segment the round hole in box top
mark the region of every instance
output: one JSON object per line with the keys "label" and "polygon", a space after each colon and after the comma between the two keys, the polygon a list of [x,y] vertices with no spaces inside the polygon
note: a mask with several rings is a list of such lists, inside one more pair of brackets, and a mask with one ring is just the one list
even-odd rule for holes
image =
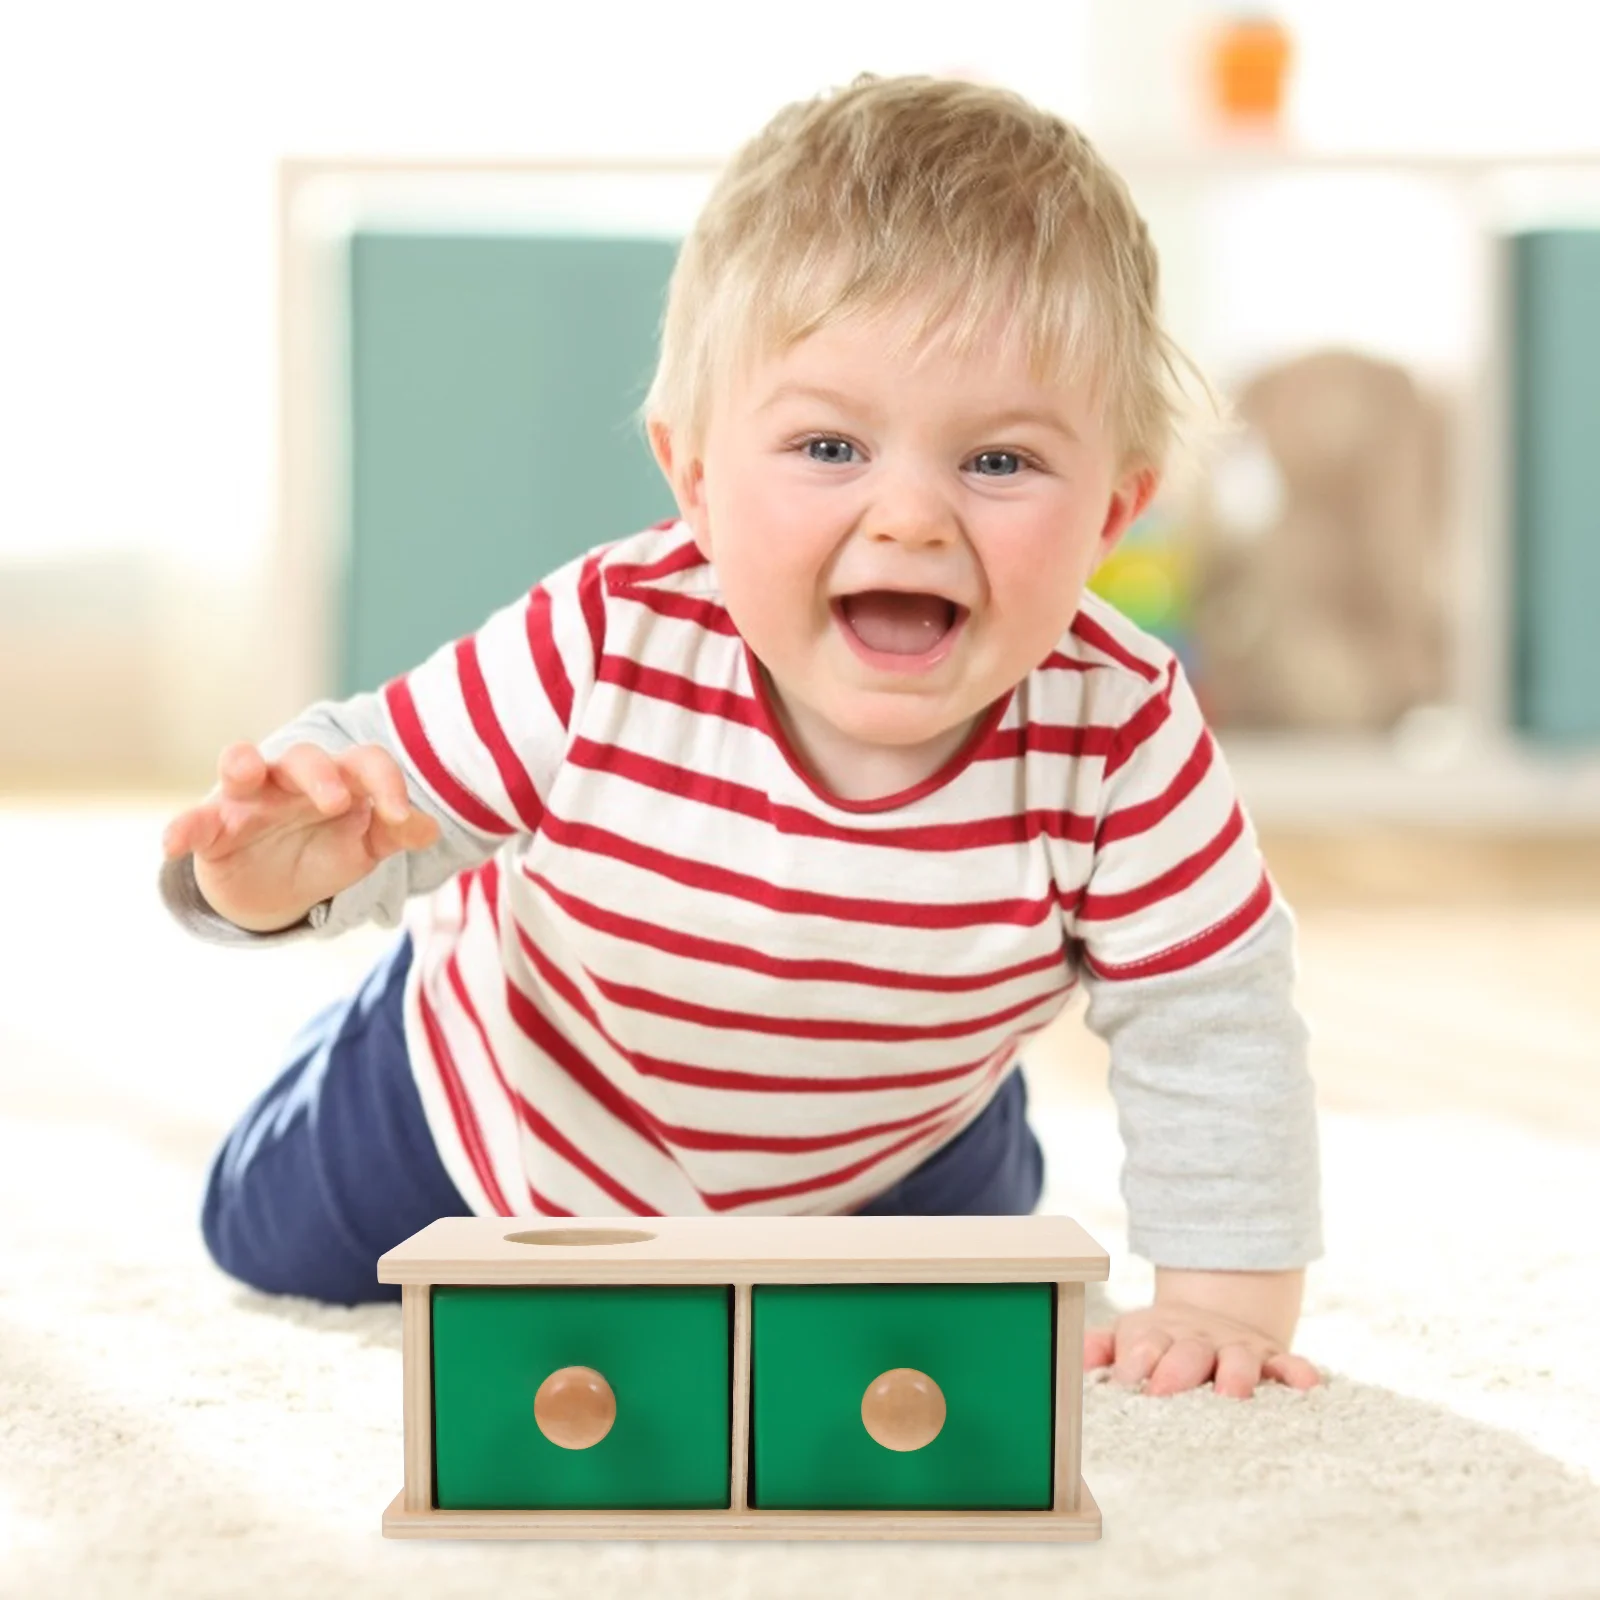
{"label": "round hole in box top", "polygon": [[653,1232],[619,1228],[569,1228],[565,1229],[546,1229],[518,1232],[505,1236],[506,1242],[542,1246],[587,1246],[616,1245],[648,1242],[657,1238]]}

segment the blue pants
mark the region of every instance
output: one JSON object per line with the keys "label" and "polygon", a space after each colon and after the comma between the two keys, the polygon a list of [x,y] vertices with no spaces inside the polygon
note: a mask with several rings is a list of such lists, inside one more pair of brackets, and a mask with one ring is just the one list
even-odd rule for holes
{"label": "blue pants", "polygon": [[[377,1257],[438,1217],[472,1214],[442,1165],[426,1124],[402,1032],[402,996],[412,954],[409,937],[402,937],[350,998],[321,1012],[294,1040],[289,1064],[228,1135],[212,1160],[202,1207],[202,1232],[209,1251],[224,1271],[259,1289],[343,1304],[399,1298],[399,1287],[376,1282]],[[1026,1091],[1020,1072],[1013,1072],[978,1118],[919,1167],[861,1209],[865,1215],[1030,1214],[1042,1193],[1043,1155],[1026,1118]]]}

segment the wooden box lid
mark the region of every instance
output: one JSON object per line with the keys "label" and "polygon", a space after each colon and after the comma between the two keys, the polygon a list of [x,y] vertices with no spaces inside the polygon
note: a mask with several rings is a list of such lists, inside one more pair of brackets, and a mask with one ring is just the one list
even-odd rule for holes
{"label": "wooden box lid", "polygon": [[435,1221],[379,1258],[377,1275],[380,1282],[423,1284],[616,1284],[1104,1281],[1108,1275],[1108,1255],[1072,1218],[1037,1214],[1023,1217],[898,1217],[446,1218]]}

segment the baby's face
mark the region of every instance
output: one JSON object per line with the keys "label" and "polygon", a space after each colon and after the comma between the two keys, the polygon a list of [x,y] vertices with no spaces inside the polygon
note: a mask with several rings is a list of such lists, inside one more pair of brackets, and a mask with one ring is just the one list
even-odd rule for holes
{"label": "baby's face", "polygon": [[847,798],[883,793],[921,781],[954,753],[983,711],[1043,660],[1072,620],[1088,577],[1148,498],[1154,479],[1146,472],[1118,481],[1112,444],[1086,393],[1039,386],[1022,352],[998,341],[978,354],[960,357],[937,345],[911,356],[895,355],[888,326],[853,320],[832,325],[737,378],[718,396],[700,460],[669,473],[701,548],[716,566],[730,616],[766,671],[782,720],[814,771]]}

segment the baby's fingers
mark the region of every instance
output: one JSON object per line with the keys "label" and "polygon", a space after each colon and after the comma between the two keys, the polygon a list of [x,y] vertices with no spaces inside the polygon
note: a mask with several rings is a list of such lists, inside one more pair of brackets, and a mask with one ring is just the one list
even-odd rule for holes
{"label": "baby's fingers", "polygon": [[291,792],[305,795],[323,816],[338,816],[349,808],[352,798],[349,785],[330,755],[316,746],[302,743],[291,747],[275,764],[275,775],[280,785]]}
{"label": "baby's fingers", "polygon": [[1123,1332],[1119,1340],[1112,1376],[1114,1382],[1137,1388],[1147,1379],[1174,1343],[1173,1336],[1158,1328],[1148,1327],[1134,1333]]}
{"label": "baby's fingers", "polygon": [[221,835],[223,826],[220,814],[214,804],[206,803],[182,813],[167,824],[162,836],[162,850],[166,859],[176,859],[192,853],[200,853],[210,848]]}
{"label": "baby's fingers", "polygon": [[360,745],[340,752],[333,760],[349,787],[372,798],[378,820],[394,826],[405,823],[412,812],[403,774],[397,762],[385,750],[375,745]]}
{"label": "baby's fingers", "polygon": [[1262,1379],[1262,1357],[1248,1345],[1241,1343],[1222,1345],[1217,1354],[1214,1390],[1217,1395],[1240,1399],[1251,1398]]}
{"label": "baby's fingers", "polygon": [[217,770],[220,790],[228,799],[241,800],[257,798],[269,779],[269,768],[256,747],[248,743],[236,743],[225,748],[219,757]]}
{"label": "baby's fingers", "polygon": [[418,850],[430,847],[437,842],[440,836],[439,824],[434,818],[420,811],[413,811],[396,831],[401,845],[408,850]]}
{"label": "baby's fingers", "polygon": [[375,813],[367,834],[368,851],[376,862],[402,851],[418,851],[429,847],[438,840],[440,830],[436,820],[422,811],[413,808],[402,823],[395,824],[384,822],[380,816]]}
{"label": "baby's fingers", "polygon": [[1215,1346],[1207,1340],[1195,1337],[1187,1337],[1176,1340],[1155,1366],[1145,1387],[1144,1393],[1154,1396],[1168,1396],[1196,1388],[1212,1376],[1217,1360]]}
{"label": "baby's fingers", "polygon": [[1089,1370],[1110,1365],[1114,1359],[1115,1349],[1114,1331],[1109,1328],[1091,1328],[1086,1330],[1084,1338],[1084,1366]]}
{"label": "baby's fingers", "polygon": [[1297,1389],[1304,1390],[1319,1386],[1322,1382],[1321,1375],[1313,1364],[1300,1356],[1285,1352],[1269,1358],[1262,1366],[1263,1376]]}

